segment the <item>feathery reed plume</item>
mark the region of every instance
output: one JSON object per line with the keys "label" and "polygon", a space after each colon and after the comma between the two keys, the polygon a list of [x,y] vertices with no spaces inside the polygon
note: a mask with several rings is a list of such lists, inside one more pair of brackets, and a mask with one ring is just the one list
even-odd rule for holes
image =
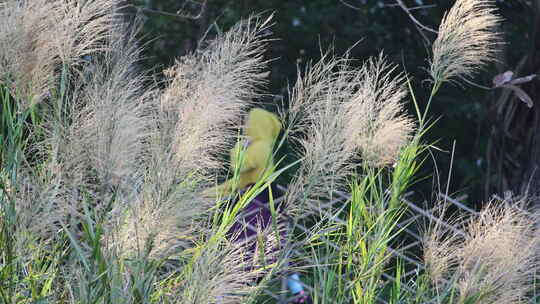
{"label": "feathery reed plume", "polygon": [[[65,97],[67,101],[65,107],[57,108],[57,103],[50,104],[53,108],[42,111],[43,125],[35,126],[45,133],[44,140],[36,142],[33,146],[33,151],[43,163],[40,169],[32,173],[34,186],[29,187],[30,191],[39,192],[29,196],[40,198],[32,201],[34,205],[22,212],[29,212],[37,218],[47,218],[46,222],[52,225],[43,232],[49,232],[60,228],[62,224],[70,224],[70,220],[78,220],[83,207],[83,201],[91,201],[92,210],[101,216],[112,210],[125,208],[122,204],[112,204],[126,201],[135,191],[143,176],[144,165],[141,160],[145,153],[144,143],[147,139],[150,120],[148,113],[147,95],[144,91],[144,77],[139,74],[135,66],[140,52],[134,40],[136,30],[128,32],[125,24],[116,27],[105,36],[104,44],[106,52],[93,54],[92,59],[70,85]],[[20,205],[28,207],[30,201]]]}
{"label": "feathery reed plume", "polygon": [[263,20],[258,17],[252,17],[235,25],[231,30],[212,41],[206,49],[184,57],[177,61],[173,67],[167,71],[170,80],[168,86],[161,95],[161,111],[173,113],[167,119],[173,124],[174,134],[172,143],[176,158],[190,171],[206,171],[210,169],[221,168],[222,163],[216,158],[216,154],[225,153],[234,135],[230,127],[237,123],[252,99],[258,95],[257,91],[266,81],[266,62],[263,57],[268,29],[272,17]]}
{"label": "feathery reed plume", "polygon": [[119,190],[125,190],[140,181],[145,165],[141,163],[141,158],[146,149],[143,145],[147,141],[151,119],[149,114],[150,108],[150,98],[153,92],[146,87],[144,75],[138,71],[137,64],[140,57],[140,50],[135,40],[138,24],[129,31],[124,23],[125,28],[120,28],[110,32],[107,38],[109,42],[107,46],[108,50],[102,55],[97,55],[84,75],[85,79],[73,95],[79,97],[78,103],[73,110],[76,118],[69,127],[74,137],[70,139],[72,143],[73,153],[72,158],[68,161],[74,161],[72,167],[81,166],[89,167],[94,172],[93,177],[99,184]]}
{"label": "feathery reed plume", "polygon": [[107,37],[108,50],[104,53],[95,55],[70,92],[71,102],[66,113],[70,116],[68,122],[51,117],[49,148],[56,152],[53,156],[54,165],[60,166],[61,170],[68,175],[64,185],[101,191],[107,191],[117,187],[126,188],[142,176],[140,159],[150,123],[148,115],[148,96],[145,92],[144,79],[137,71],[135,65],[138,60],[140,51],[134,41],[135,32],[129,33],[121,40],[120,35],[126,35],[126,31],[123,29],[110,32]]}
{"label": "feathery reed plume", "polygon": [[79,0],[53,1],[43,0],[21,1],[10,0],[0,4],[0,82],[5,83],[20,100],[24,107],[48,95],[48,90],[56,85],[58,78],[58,71],[69,67],[75,69],[85,55],[90,55],[103,49],[102,43],[108,33],[114,26],[113,20],[115,14],[114,8],[116,0],[83,1]]}
{"label": "feathery reed plume", "polygon": [[[148,172],[143,185],[143,204],[131,212],[125,220],[125,228],[122,232],[125,248],[141,248],[140,244],[148,244],[154,237],[156,246],[152,254],[165,257],[176,249],[186,247],[193,230],[202,230],[205,226],[200,224],[200,220],[205,217],[211,205],[216,203],[198,194],[212,181],[212,176],[223,164],[217,157],[228,148],[227,143],[235,137],[231,128],[240,118],[252,98],[256,96],[258,87],[264,83],[264,74],[265,62],[263,58],[266,31],[271,19],[250,18],[237,24],[228,32],[219,36],[203,50],[180,59],[168,72],[168,85],[157,97],[158,102],[157,119],[150,141],[150,156],[148,160]],[[138,229],[140,235],[131,234]]]}
{"label": "feathery reed plume", "polygon": [[437,289],[441,294],[443,289],[453,289],[459,293],[459,303],[521,303],[533,286],[533,277],[538,261],[538,255],[537,251],[540,241],[536,229],[536,224],[538,216],[514,207],[496,205],[492,202],[474,219],[467,224],[464,235],[458,235],[454,232],[438,230],[428,237],[425,246],[425,256],[428,272],[434,282]]}
{"label": "feathery reed plume", "polygon": [[[199,257],[197,256],[186,272],[185,284],[182,288],[178,302],[184,304],[209,303],[231,304],[236,303],[243,303],[255,295],[261,284],[254,284],[257,279],[265,275],[269,271],[253,266],[252,253],[242,244],[223,241],[221,244],[211,244],[201,250]],[[262,232],[266,243],[275,243],[275,238],[269,229],[265,232]],[[267,244],[266,247],[272,247],[273,245]]]}
{"label": "feathery reed plume", "polygon": [[301,200],[303,193],[309,193],[311,198],[327,197],[334,190],[340,187],[355,167],[361,164],[353,161],[359,151],[361,155],[363,163],[370,166],[384,166],[392,163],[397,157],[400,150],[408,141],[415,127],[410,119],[403,114],[402,100],[406,94],[402,75],[392,77],[395,67],[387,63],[382,55],[375,59],[370,59],[359,69],[352,68],[349,58],[329,58],[328,53],[323,59],[312,67],[308,67],[304,77],[299,75],[296,86],[292,89],[289,116],[289,130],[298,132],[303,129],[305,133],[298,136],[301,149],[300,155],[304,157],[299,172],[289,189],[288,202]]}
{"label": "feathery reed plume", "polygon": [[407,90],[404,84],[404,74],[393,75],[398,66],[387,63],[382,53],[376,58],[370,58],[362,67],[357,91],[351,100],[346,105],[346,117],[347,125],[344,131],[348,136],[345,144],[347,150],[359,148],[364,162],[375,167],[381,167],[392,164],[396,161],[400,151],[409,141],[414,130],[414,122],[406,115],[402,100],[407,96]]}
{"label": "feathery reed plume", "polygon": [[191,187],[186,184],[178,184],[176,189],[171,189],[172,193],[165,197],[158,185],[153,186],[146,184],[140,197],[130,203],[117,218],[110,217],[117,229],[110,235],[111,245],[115,247],[121,256],[129,258],[146,254],[153,258],[167,258],[192,246],[197,239],[197,232],[204,231],[205,227],[200,222],[206,211],[202,206],[207,206],[208,202],[198,195],[199,187],[195,186]]}
{"label": "feathery reed plume", "polygon": [[449,81],[456,77],[471,77],[475,71],[479,70],[486,64],[495,60],[498,45],[500,41],[499,35],[495,30],[502,19],[494,13],[496,9],[493,0],[457,0],[455,4],[445,16],[439,28],[438,36],[432,47],[433,55],[430,66],[430,73],[435,83]]}
{"label": "feathery reed plume", "polygon": [[348,65],[348,59],[330,57],[327,53],[319,62],[312,66],[308,66],[304,76],[299,74],[296,83],[291,92],[290,107],[288,114],[288,119],[283,120],[289,123],[288,128],[293,132],[291,138],[297,142],[300,148],[298,154],[304,157],[286,195],[286,201],[292,206],[291,211],[305,209],[313,207],[305,204],[307,199],[316,199],[328,197],[341,184],[352,169],[349,162],[352,150],[345,150],[346,134],[344,134],[344,112],[341,104],[352,96],[351,89],[348,85],[354,78]]}
{"label": "feathery reed plume", "polygon": [[[456,230],[442,225],[438,222],[424,235],[423,246],[423,252],[424,262],[429,273],[429,277],[432,283],[439,289],[451,280],[452,271],[459,263],[460,246],[454,246],[463,241],[464,233],[460,229],[463,224],[465,219],[461,218],[453,218],[448,221],[450,226],[455,227]],[[441,204],[439,214],[445,214],[447,205]]]}
{"label": "feathery reed plume", "polygon": [[8,195],[13,201],[14,213],[16,217],[14,222],[16,226],[14,237],[18,254],[23,258],[28,258],[32,254],[27,254],[38,241],[42,244],[50,244],[55,241],[60,225],[61,220],[66,221],[71,211],[66,204],[58,204],[58,180],[51,179],[50,176],[36,175],[35,172],[31,172],[24,170],[19,170],[18,175],[18,182],[9,191]]}

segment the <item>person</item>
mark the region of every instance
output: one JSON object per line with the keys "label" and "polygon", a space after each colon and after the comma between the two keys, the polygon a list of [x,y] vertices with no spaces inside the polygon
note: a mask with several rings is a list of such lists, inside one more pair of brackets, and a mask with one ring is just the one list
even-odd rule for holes
{"label": "person", "polygon": [[[230,152],[230,160],[231,170],[237,173],[238,177],[227,180],[209,191],[218,197],[229,197],[238,191],[241,196],[262,178],[271,174],[274,168],[273,149],[283,125],[276,115],[261,108],[255,108],[248,112],[247,120],[244,130],[245,135]],[[272,208],[270,202],[271,198],[278,201],[274,207],[277,215],[278,228],[285,226],[285,205],[278,199],[285,194],[274,183],[269,186],[265,188],[244,207],[238,219],[229,230],[228,236],[233,237],[235,242],[245,242],[252,258],[257,252],[257,234],[261,231],[272,228]],[[296,295],[294,303],[310,303],[309,298],[304,291],[298,275],[294,273],[289,276],[288,281],[289,290]],[[285,241],[287,236],[285,229],[279,229],[280,241]],[[231,203],[237,203],[233,198]]]}
{"label": "person", "polygon": [[214,191],[220,196],[224,197],[229,195],[238,189],[244,189],[256,183],[262,178],[265,173],[270,173],[273,169],[273,147],[282,127],[278,117],[274,114],[259,108],[255,108],[248,112],[247,122],[244,129],[245,135],[243,139],[237,142],[235,146],[230,152],[230,160],[232,172],[239,171],[239,178],[232,178],[217,186]]}

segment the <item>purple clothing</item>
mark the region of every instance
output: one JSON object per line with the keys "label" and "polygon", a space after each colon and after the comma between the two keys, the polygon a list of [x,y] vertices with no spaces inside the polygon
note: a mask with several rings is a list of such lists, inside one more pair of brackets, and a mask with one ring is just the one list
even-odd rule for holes
{"label": "purple clothing", "polygon": [[[267,186],[263,191],[247,204],[240,214],[238,219],[230,229],[228,233],[229,237],[236,236],[235,242],[246,242],[249,247],[248,257],[253,257],[257,247],[257,231],[272,230],[272,215],[270,201],[269,190]],[[283,243],[286,237],[286,232],[283,226],[286,220],[284,213],[284,203],[278,199],[285,194],[274,185],[270,185],[273,197],[275,210],[278,216],[276,220],[279,228],[280,243]],[[279,248],[272,248],[271,251],[274,252]],[[270,263],[274,262],[275,260],[266,261]],[[273,230],[271,233],[275,233]]]}

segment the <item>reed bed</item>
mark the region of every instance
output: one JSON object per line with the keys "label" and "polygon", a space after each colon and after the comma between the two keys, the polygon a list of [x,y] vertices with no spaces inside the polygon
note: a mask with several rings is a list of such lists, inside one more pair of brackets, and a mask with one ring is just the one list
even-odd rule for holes
{"label": "reed bed", "polygon": [[[265,56],[273,16],[254,15],[204,44],[197,51],[180,58],[163,73],[164,79],[156,84],[154,75],[140,69],[141,49],[136,39],[141,20],[125,21],[115,0],[9,0],[0,2],[0,298],[0,303],[269,303],[262,290],[272,287],[272,279],[291,271],[299,271],[314,303],[376,303],[382,299],[389,303],[524,303],[534,295],[534,274],[538,257],[537,215],[523,207],[492,201],[477,219],[463,219],[454,223],[466,232],[462,235],[433,223],[425,234],[424,253],[426,272],[418,273],[412,281],[401,280],[404,264],[390,254],[403,228],[396,225],[408,212],[401,199],[419,177],[417,173],[431,146],[422,139],[432,125],[428,110],[442,84],[468,78],[494,60],[500,41],[496,26],[501,22],[491,0],[458,0],[442,21],[429,58],[431,94],[427,102],[416,101],[413,82],[382,54],[362,61],[328,51],[321,59],[302,68],[289,92],[290,107],[280,110],[284,129],[275,150],[289,144],[299,160],[291,164],[276,163],[250,190],[233,194],[237,202],[232,206],[207,193],[216,182],[240,173],[228,171],[225,154],[239,139],[238,128],[257,98],[263,95],[269,63]],[[272,213],[275,218],[286,217],[292,222],[306,224],[308,231],[293,231],[283,238],[280,225],[258,230],[256,260],[248,247],[233,241],[228,233],[246,205],[287,169],[295,172],[284,196],[287,214]],[[349,192],[351,199],[322,213],[320,206],[334,198],[336,191]],[[415,115],[405,113],[406,102],[413,102]]]}

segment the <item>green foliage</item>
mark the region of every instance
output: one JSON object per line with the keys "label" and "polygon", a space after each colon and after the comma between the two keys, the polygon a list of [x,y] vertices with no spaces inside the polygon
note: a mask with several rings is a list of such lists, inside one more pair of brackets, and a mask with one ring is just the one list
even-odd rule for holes
{"label": "green foliage", "polygon": [[418,168],[416,163],[418,158],[425,150],[418,137],[402,150],[401,156],[391,171],[381,170],[365,167],[363,174],[351,183],[351,198],[343,208],[345,210],[341,220],[327,219],[328,223],[322,225],[322,231],[313,234],[307,254],[314,262],[311,270],[313,278],[315,303],[376,303],[378,298],[385,298],[391,303],[399,303],[404,294],[401,284],[402,265],[398,259],[395,268],[395,282],[389,282],[383,277],[392,267],[392,256],[389,247],[395,244],[401,231],[406,228],[397,226],[407,209],[401,202],[400,198],[413,182]]}

